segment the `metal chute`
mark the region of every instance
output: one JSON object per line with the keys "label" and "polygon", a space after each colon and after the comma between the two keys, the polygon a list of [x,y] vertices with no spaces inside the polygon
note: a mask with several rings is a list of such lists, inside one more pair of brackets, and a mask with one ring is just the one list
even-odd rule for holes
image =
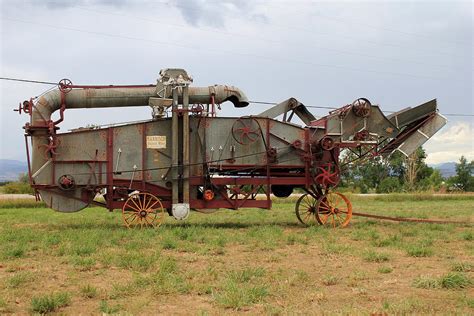
{"label": "metal chute", "polygon": [[447,119],[437,112],[437,103],[435,99],[413,108],[409,108],[393,114],[388,117],[390,121],[394,123],[400,131],[400,133],[384,146],[379,152],[382,156],[387,156],[395,151],[399,151],[408,157],[411,154],[419,147],[423,145],[427,141],[439,130],[447,123]]}

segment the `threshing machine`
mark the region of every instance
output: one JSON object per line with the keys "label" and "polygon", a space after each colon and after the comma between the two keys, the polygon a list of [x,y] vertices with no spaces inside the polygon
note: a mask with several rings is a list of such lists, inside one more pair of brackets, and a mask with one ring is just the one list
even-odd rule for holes
{"label": "threshing machine", "polygon": [[[128,226],[157,226],[163,222],[166,212],[179,220],[186,219],[191,210],[208,213],[221,208],[231,209],[252,208],[270,209],[272,205],[271,195],[282,198],[290,195],[296,187],[305,191],[296,204],[296,217],[304,224],[316,223],[344,227],[349,223],[352,213],[351,203],[343,194],[333,191],[340,179],[340,152],[349,149],[360,157],[388,155],[397,150],[408,156],[447,122],[437,111],[436,100],[386,116],[379,107],[362,98],[331,112],[326,116],[316,119],[303,104],[292,97],[259,114],[239,117],[216,117],[216,107],[227,101],[239,108],[249,106],[248,98],[239,88],[223,85],[204,87],[191,87],[192,79],[183,69],[163,69],[156,84],[121,86],[78,86],[63,78],[56,89],[22,103],[18,110],[28,113],[31,121],[24,126],[30,182],[36,193],[50,208],[62,212],[76,212],[92,204],[100,205],[110,210],[121,209],[124,223]],[[111,125],[104,127],[91,126],[62,133],[58,132],[60,124],[68,114],[68,109],[133,107],[148,106],[152,108],[152,118],[144,121]],[[305,126],[290,123],[295,114]],[[59,113],[57,120],[52,118],[54,111]],[[104,200],[94,199],[98,194],[103,196]]]}

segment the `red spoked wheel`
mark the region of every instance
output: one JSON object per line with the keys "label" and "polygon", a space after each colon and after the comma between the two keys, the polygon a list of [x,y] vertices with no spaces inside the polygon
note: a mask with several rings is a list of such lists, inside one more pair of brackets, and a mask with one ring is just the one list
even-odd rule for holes
{"label": "red spoked wheel", "polygon": [[366,140],[368,139],[370,135],[369,131],[365,130],[361,130],[361,131],[355,133],[354,138],[355,141],[361,141]]}
{"label": "red spoked wheel", "polygon": [[123,206],[122,211],[122,218],[126,226],[130,228],[133,227],[139,227],[141,228],[145,226],[157,227],[161,225],[165,218],[165,214],[163,206],[159,198],[149,193],[140,192],[132,195],[129,197]]}
{"label": "red spoked wheel", "polygon": [[316,217],[317,209],[317,201],[312,195],[308,194],[303,194],[297,201],[295,208],[295,212],[298,219],[301,223],[308,226],[317,224],[318,222]]}
{"label": "red spoked wheel", "polygon": [[352,103],[353,107],[352,108],[354,112],[355,115],[359,117],[366,117],[370,115],[371,105],[370,101],[368,99],[364,98],[359,98]]}
{"label": "red spoked wheel", "polygon": [[328,163],[322,165],[318,167],[317,168],[318,173],[315,178],[315,182],[325,188],[332,187],[336,186],[339,183],[340,179],[340,172],[339,168],[336,164],[332,163]]}
{"label": "red spoked wheel", "polygon": [[325,137],[321,139],[320,144],[323,149],[329,151],[333,149],[335,145],[333,139],[329,137]]}
{"label": "red spoked wheel", "polygon": [[260,136],[261,136],[260,127],[258,123],[255,119],[251,118],[238,118],[234,123],[232,127],[232,135],[235,141],[242,145],[248,145],[257,141]]}
{"label": "red spoked wheel", "polygon": [[66,93],[67,93],[72,90],[72,81],[68,79],[61,79],[58,84],[58,87],[61,92]]}
{"label": "red spoked wheel", "polygon": [[319,198],[316,204],[316,220],[322,225],[329,226],[334,228],[339,227],[346,227],[349,223],[352,216],[352,205],[348,198],[342,194],[338,192],[331,192],[324,195]]}
{"label": "red spoked wheel", "polygon": [[201,116],[204,110],[204,107],[200,104],[195,104],[191,107],[191,111],[190,109],[191,114],[197,116]]}

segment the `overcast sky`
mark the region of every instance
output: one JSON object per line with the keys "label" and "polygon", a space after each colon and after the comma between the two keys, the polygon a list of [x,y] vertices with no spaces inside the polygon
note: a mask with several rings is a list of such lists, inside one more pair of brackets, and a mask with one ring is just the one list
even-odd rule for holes
{"label": "overcast sky", "polygon": [[[160,68],[183,67],[194,77],[194,85],[230,84],[240,87],[251,100],[277,102],[293,97],[308,105],[329,106],[342,106],[364,96],[385,110],[396,110],[437,98],[441,113],[474,114],[473,86],[473,4],[469,1],[375,1],[371,2],[349,1],[322,1],[159,0],[155,1],[72,0],[42,1],[0,0],[1,22],[0,76],[56,82],[67,77],[77,84],[143,84],[156,82]],[[22,127],[28,118],[11,110],[20,102],[40,94],[51,86],[0,81],[1,131],[0,158],[26,160]],[[474,160],[474,118],[448,116],[449,122],[426,146],[429,163],[457,161],[462,154]],[[150,118],[149,108],[128,108],[124,109],[67,110],[61,131],[91,123],[100,124]],[[236,111],[230,103],[224,105],[221,115],[239,115],[257,114],[269,106],[254,105]],[[318,117],[326,114],[328,110],[310,109]]]}

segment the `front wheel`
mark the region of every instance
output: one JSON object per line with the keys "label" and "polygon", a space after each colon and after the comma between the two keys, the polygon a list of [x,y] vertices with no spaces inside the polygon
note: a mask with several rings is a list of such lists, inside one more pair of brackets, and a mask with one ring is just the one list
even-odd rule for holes
{"label": "front wheel", "polygon": [[334,228],[339,227],[346,227],[349,223],[352,216],[352,205],[348,198],[342,194],[338,192],[330,192],[318,198],[316,205],[316,219],[321,225],[330,226]]}
{"label": "front wheel", "polygon": [[139,227],[141,228],[145,226],[157,227],[161,225],[164,220],[164,208],[159,198],[149,193],[143,192],[133,194],[129,197],[123,206],[122,211],[122,217],[124,222],[127,227]]}

